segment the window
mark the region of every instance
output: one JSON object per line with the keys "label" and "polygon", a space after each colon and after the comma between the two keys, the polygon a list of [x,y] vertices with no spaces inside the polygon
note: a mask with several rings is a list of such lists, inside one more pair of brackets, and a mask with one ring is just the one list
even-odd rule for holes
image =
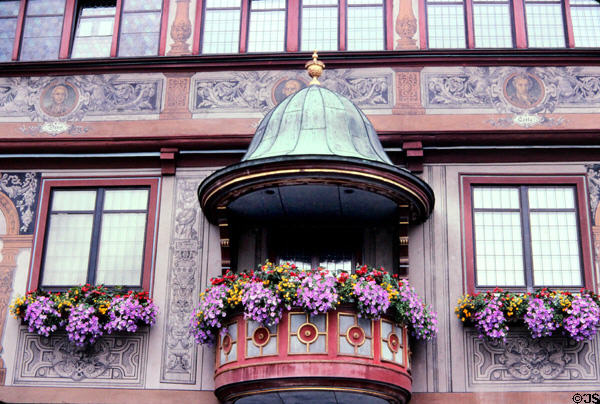
{"label": "window", "polygon": [[248,52],[280,52],[285,50],[286,4],[286,0],[252,0],[250,4],[250,16],[248,38]]}
{"label": "window", "polygon": [[473,20],[475,40],[475,47],[480,48],[508,48],[513,47],[512,26],[512,18],[509,0],[472,0],[473,14]]}
{"label": "window", "polygon": [[65,10],[65,0],[28,0],[27,5],[23,30],[23,35],[21,43],[20,60],[26,61],[58,59],[61,38],[63,26],[63,18]]}
{"label": "window", "polygon": [[320,267],[334,273],[345,271],[350,273],[360,261],[360,248],[362,241],[362,234],[359,230],[344,228],[295,228],[278,229],[273,231],[272,239],[270,244],[272,250],[271,254],[279,265],[288,262],[296,265],[299,269],[304,270]]}
{"label": "window", "polygon": [[237,53],[239,49],[241,14],[241,0],[205,0],[204,23],[204,30],[202,46],[202,53],[208,54],[215,53]]}
{"label": "window", "polygon": [[426,16],[420,29],[427,31],[428,48],[528,48],[600,47],[600,4],[594,0],[423,0]]}
{"label": "window", "polygon": [[428,42],[429,48],[466,48],[464,9],[463,1],[447,0],[426,0],[427,10]]}
{"label": "window", "polygon": [[11,61],[12,55],[17,23],[20,3],[19,1],[0,1],[0,62],[5,61]]}
{"label": "window", "polygon": [[338,17],[339,13],[338,6],[338,0],[302,0],[302,6],[301,29],[301,50],[306,51],[311,51],[316,49],[320,51],[334,50],[338,50]]}
{"label": "window", "polygon": [[575,44],[576,47],[600,47],[600,7],[597,1],[593,0],[570,0],[570,7]]}
{"label": "window", "polygon": [[38,227],[34,255],[34,268],[31,285],[56,290],[87,283],[93,284],[116,285],[148,289],[152,264],[158,181],[154,179],[128,180],[44,180],[40,223]]}
{"label": "window", "polygon": [[580,178],[493,178],[468,178],[464,180],[465,223],[466,260],[474,286],[485,288],[498,286],[508,288],[526,288],[530,290],[543,286],[570,288],[579,288],[587,285],[586,276],[589,269],[589,252],[585,250],[586,242],[587,214],[581,193],[585,182]]}
{"label": "window", "polygon": [[76,58],[103,57],[109,57],[111,52],[112,39],[116,9],[116,0],[102,2],[94,1],[82,1],[78,3],[78,11],[77,22],[71,57]]}
{"label": "window", "polygon": [[347,14],[348,50],[384,50],[384,9],[382,0],[348,0],[348,5]]}
{"label": "window", "polygon": [[526,0],[525,7],[528,43],[529,47],[549,47],[558,48],[566,46],[565,39],[565,34],[563,18],[563,11],[562,0]]}
{"label": "window", "polygon": [[113,40],[119,27],[115,27],[115,22],[120,21],[120,30],[118,48],[118,56],[143,56],[156,55],[158,51],[162,2],[161,0],[144,1],[140,0],[122,0],[122,13],[119,20],[119,12],[116,0],[87,0],[78,2],[76,26],[71,55],[72,58],[110,57],[114,54],[113,47],[117,45]]}

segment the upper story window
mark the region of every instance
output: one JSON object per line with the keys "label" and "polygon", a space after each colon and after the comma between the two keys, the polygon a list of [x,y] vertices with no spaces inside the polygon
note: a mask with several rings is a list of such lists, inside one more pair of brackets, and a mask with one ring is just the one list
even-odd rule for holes
{"label": "upper story window", "polygon": [[526,16],[527,35],[529,47],[546,47],[560,48],[566,46],[565,39],[565,29],[563,17],[563,0],[526,0],[525,4],[526,6],[525,12]]}
{"label": "upper story window", "polygon": [[204,14],[204,26],[202,46],[202,53],[208,54],[217,53],[237,53],[239,50],[241,15],[241,0],[206,0]]}
{"label": "upper story window", "polygon": [[[115,53],[114,49],[118,47],[117,56],[143,56],[156,55],[158,50],[161,16],[162,0],[143,1],[139,0],[123,0],[118,3],[116,0],[87,0],[78,2],[77,11],[77,17],[71,57],[76,58],[109,57]],[[117,4],[121,4],[121,9],[117,8]],[[114,39],[118,37],[118,42]]]}
{"label": "upper story window", "polygon": [[109,57],[111,52],[112,40],[116,10],[116,0],[110,1],[80,1],[78,4],[78,14],[74,40],[71,56],[75,58],[103,57]]}
{"label": "upper story window", "polygon": [[304,0],[296,2],[287,2],[283,0],[205,0],[202,21],[202,32],[198,45],[199,52],[203,54],[259,52],[267,52],[329,50],[384,50],[386,46],[385,0]]}
{"label": "upper story window", "polygon": [[58,59],[62,32],[63,30],[63,19],[65,11],[65,0],[28,0],[25,15],[19,60],[25,61]]}
{"label": "upper story window", "polygon": [[582,182],[570,179],[560,180],[554,179],[545,185],[539,178],[517,183],[513,180],[501,179],[485,184],[485,180],[477,181],[466,180],[465,189],[465,204],[468,208],[465,224],[466,258],[476,287],[486,288],[495,286],[534,289],[542,286],[576,288],[589,285],[589,259],[583,248],[586,244],[586,221],[580,214],[584,201],[579,201]]}
{"label": "upper story window", "polygon": [[347,0],[348,9],[347,10],[347,50],[384,50],[384,6],[382,0]]}
{"label": "upper story window", "polygon": [[34,268],[31,285],[51,289],[64,288],[87,283],[93,284],[116,285],[148,289],[152,264],[155,221],[156,217],[158,180],[154,179],[133,180],[45,181],[40,223],[37,230],[36,247],[34,254]]}
{"label": "upper story window", "polygon": [[316,49],[322,51],[333,50],[337,50],[339,42],[338,37],[339,26],[338,21],[339,13],[338,0],[303,0],[301,14],[301,50],[306,51],[311,51]]}
{"label": "upper story window", "polygon": [[13,49],[18,18],[20,2],[18,1],[0,1],[0,62],[5,61],[10,61],[12,57]]}
{"label": "upper story window", "polygon": [[570,0],[570,11],[575,43],[575,47],[600,47],[600,8],[598,2],[594,0]]}
{"label": "upper story window", "polygon": [[250,3],[250,16],[248,36],[248,52],[281,52],[285,50],[286,7],[286,0],[252,0]]}
{"label": "upper story window", "polygon": [[513,47],[524,48],[545,48],[592,47],[600,45],[600,37],[597,33],[600,28],[600,4],[593,0],[423,0],[425,4],[427,41],[428,48],[509,48]]}

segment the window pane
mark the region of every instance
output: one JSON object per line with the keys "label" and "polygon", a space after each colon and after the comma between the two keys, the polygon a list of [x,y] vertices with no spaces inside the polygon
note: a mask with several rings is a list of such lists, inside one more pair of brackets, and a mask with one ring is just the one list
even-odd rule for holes
{"label": "window pane", "polygon": [[[338,9],[336,1],[333,6],[321,7],[305,7],[310,2],[304,1],[302,12],[302,23],[301,21],[302,31],[301,36],[302,40],[301,49],[305,51],[318,50],[338,50]],[[324,4],[330,4],[333,2],[325,0]],[[317,3],[313,0],[310,4]]]}
{"label": "window pane", "polygon": [[61,191],[57,190],[53,192],[52,199],[52,211],[92,211],[95,209],[96,197],[96,190]]}
{"label": "window pane", "polygon": [[348,50],[384,50],[384,29],[383,6],[379,0],[380,6],[375,7],[371,6],[366,7],[354,6],[348,6],[347,15],[347,34],[348,42],[347,44]]}
{"label": "window pane", "polygon": [[115,210],[147,210],[149,190],[141,190],[125,189],[123,190],[106,190],[104,200],[104,211]]}
{"label": "window pane", "polygon": [[162,10],[162,0],[125,0],[123,6],[123,11],[127,12],[128,11],[153,10]]}
{"label": "window pane", "polygon": [[12,54],[16,29],[19,6],[20,1],[0,1],[0,62],[5,61],[10,61],[12,57]]}
{"label": "window pane", "polygon": [[571,0],[571,17],[572,21],[575,44],[576,47],[600,47],[600,5],[593,0]]}
{"label": "window pane", "polygon": [[100,6],[93,3],[85,3],[80,6],[80,16],[78,20],[71,57],[76,58],[105,57],[109,57],[111,49],[114,20],[114,16],[116,11],[116,4],[108,5],[104,3]]}
{"label": "window pane", "polygon": [[146,223],[146,213],[104,213],[102,222],[98,260],[96,283],[111,285],[139,285],[141,281]]}
{"label": "window pane", "polygon": [[543,3],[530,1],[526,3],[526,21],[529,47],[565,47],[565,40],[564,27],[562,13],[562,6],[560,1],[547,1]]}
{"label": "window pane", "polygon": [[449,4],[427,4],[428,43],[430,48],[466,48],[464,10],[463,2],[455,2],[445,1]]}
{"label": "window pane", "polygon": [[93,214],[72,214],[60,213],[51,215],[44,258],[42,286],[62,286],[82,284],[86,282],[93,222]]}
{"label": "window pane", "polygon": [[520,216],[519,212],[474,212],[474,226],[477,281],[478,286],[520,286],[525,285],[524,274],[522,241]]}
{"label": "window pane", "polygon": [[519,189],[515,187],[477,187],[473,189],[473,200],[474,204],[473,207],[477,209],[520,209],[519,196]]}
{"label": "window pane", "polygon": [[497,4],[482,3],[478,1],[474,1],[473,5],[474,23],[475,47],[482,48],[509,48],[513,46],[511,16],[509,2],[504,2]]}
{"label": "window pane", "polygon": [[121,21],[118,56],[149,56],[158,54],[159,37],[160,33],[161,13],[160,9],[155,11],[137,12],[124,12]]}
{"label": "window pane", "polygon": [[29,0],[27,3],[27,9],[25,18],[20,56],[20,60],[41,60],[58,59],[59,48],[62,31],[64,8],[65,10],[65,0]]}
{"label": "window pane", "polygon": [[[251,4],[248,45],[248,52],[277,52],[284,51],[285,25],[285,0],[253,0]],[[282,9],[280,10],[272,10],[274,9]]]}
{"label": "window pane", "polygon": [[239,0],[235,2],[234,9],[209,9],[207,5],[204,17],[204,29],[202,53],[208,54],[213,53],[237,53],[239,50],[240,24],[241,13]]}
{"label": "window pane", "polygon": [[576,212],[531,212],[530,216],[531,224],[532,250],[534,285],[539,286],[543,285],[550,286],[582,286],[579,246],[577,234]]}

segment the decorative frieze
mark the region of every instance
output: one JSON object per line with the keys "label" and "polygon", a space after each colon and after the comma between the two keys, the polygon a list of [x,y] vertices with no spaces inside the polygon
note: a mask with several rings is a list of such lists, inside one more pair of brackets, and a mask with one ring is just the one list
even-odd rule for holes
{"label": "decorative frieze", "polygon": [[12,202],[19,212],[19,234],[32,234],[33,232],[35,218],[37,207],[38,197],[40,185],[40,173],[30,172],[9,173],[5,172],[0,172],[0,192],[4,193]]}
{"label": "decorative frieze", "polygon": [[82,387],[86,386],[101,387],[144,387],[148,346],[148,335],[147,330],[139,331],[134,335],[128,336],[112,335],[103,337],[87,349],[78,348],[69,342],[66,334],[54,334],[47,338],[26,332],[26,328],[22,328],[19,336],[17,358],[13,381],[15,385],[55,386],[61,385]]}
{"label": "decorative frieze", "polygon": [[[199,73],[192,78],[192,102],[191,109],[193,113],[217,113],[226,111],[243,113],[254,112],[263,113],[271,109],[287,96],[305,87],[307,83],[305,71],[298,70],[294,71],[236,71],[213,73]],[[393,72],[389,69],[365,69],[363,70],[329,70],[321,78],[322,85],[327,88],[347,97],[362,108],[380,108],[393,106]]]}
{"label": "decorative frieze", "polygon": [[146,75],[143,79],[138,75],[106,74],[108,75],[91,75],[52,77],[12,77],[0,78],[0,121],[14,120],[20,116],[26,121],[50,123],[49,122],[79,121],[92,117],[104,117],[108,115],[156,114],[160,112],[164,82],[164,76]]}

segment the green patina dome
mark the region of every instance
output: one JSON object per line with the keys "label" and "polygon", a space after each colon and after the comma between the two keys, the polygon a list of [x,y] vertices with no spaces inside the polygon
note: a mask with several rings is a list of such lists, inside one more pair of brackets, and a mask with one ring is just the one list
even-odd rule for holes
{"label": "green patina dome", "polygon": [[382,163],[393,164],[383,149],[376,132],[368,119],[358,107],[345,97],[318,85],[311,85],[288,97],[268,113],[261,122],[242,161],[247,161],[271,157],[309,155],[340,156],[358,158]]}

